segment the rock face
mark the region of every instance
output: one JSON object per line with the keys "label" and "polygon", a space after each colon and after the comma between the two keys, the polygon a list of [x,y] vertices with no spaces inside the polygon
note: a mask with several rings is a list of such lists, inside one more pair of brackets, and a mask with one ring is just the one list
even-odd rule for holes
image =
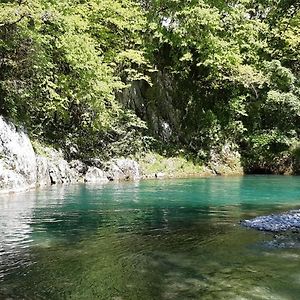
{"label": "rock face", "polygon": [[96,167],[89,167],[86,173],[84,178],[85,182],[90,183],[99,183],[108,182],[107,174],[102,170]]}
{"label": "rock face", "polygon": [[86,172],[87,168],[82,162],[78,161],[71,161],[69,164],[64,158],[62,152],[51,148],[46,147],[42,149],[44,150],[46,156],[36,155],[37,167],[37,186],[43,186],[53,184],[74,183],[79,182],[83,182],[83,174]]}
{"label": "rock face", "polygon": [[150,86],[146,81],[142,80],[133,82],[128,89],[123,90],[122,93],[118,94],[118,100],[125,107],[134,110],[137,115],[143,120],[145,120],[150,130],[167,142],[172,138],[175,139],[180,132],[181,122],[182,119],[179,111],[176,107],[175,102],[179,99],[174,99],[177,94],[176,84],[170,75],[166,72],[157,71],[151,78],[153,85]]}
{"label": "rock face", "polygon": [[209,167],[215,175],[240,175],[244,174],[242,165],[241,164],[241,156],[238,150],[237,146],[229,142],[227,142],[219,149],[212,148],[210,152],[210,162]]}
{"label": "rock face", "polygon": [[241,222],[241,225],[247,227],[263,231],[278,232],[282,232],[291,230],[295,230],[299,231],[300,229],[300,210],[294,210],[286,213],[266,216],[262,216],[249,220],[245,220]]}
{"label": "rock face", "polygon": [[12,123],[8,122],[2,117],[0,115],[0,192],[22,191],[35,186],[37,178],[37,171],[36,157],[31,143],[27,135],[23,129],[17,129]]}
{"label": "rock face", "polygon": [[80,182],[95,183],[103,183],[112,180],[136,180],[140,178],[139,164],[136,161],[128,159],[115,159],[110,161],[107,165],[106,171],[102,170],[103,163],[98,159],[92,159],[86,163],[78,160],[66,161],[62,152],[48,147],[42,147],[42,155],[36,154],[33,148],[31,141],[23,128],[18,128],[0,116],[0,193],[5,193],[23,191],[39,186],[48,186],[52,184],[64,184]]}
{"label": "rock face", "polygon": [[49,162],[47,158],[39,155],[36,156],[37,170],[37,186],[46,186],[51,185],[51,179],[49,175]]}
{"label": "rock face", "polygon": [[117,180],[115,181],[124,180],[139,180],[141,177],[138,163],[136,161],[129,159],[112,159],[108,164],[107,176],[109,180]]}
{"label": "rock face", "polygon": [[62,151],[58,151],[54,149],[48,148],[44,148],[47,157],[48,171],[49,176],[51,184],[75,183],[82,181],[82,177],[83,175],[79,172],[85,170],[84,166],[78,163],[74,162],[68,163],[64,158]]}
{"label": "rock face", "polygon": [[[194,151],[200,152],[199,146],[194,146],[194,140],[199,134],[194,125],[190,124],[182,120],[189,120],[190,110],[189,105],[185,106],[182,102],[182,99],[192,99],[196,97],[194,101],[198,98],[199,91],[186,80],[181,80],[166,71],[158,71],[150,75],[152,84],[151,86],[145,80],[136,81],[116,96],[122,106],[135,111],[136,115],[146,122],[149,129],[154,135],[159,137],[162,141],[167,142],[171,141],[180,144],[184,144]],[[244,174],[244,170],[241,164],[241,156],[239,152],[239,147],[230,141],[226,141],[223,145],[209,145],[210,150],[203,150],[205,160],[209,161],[207,173],[210,175],[240,175]],[[194,103],[190,100],[185,103]]]}

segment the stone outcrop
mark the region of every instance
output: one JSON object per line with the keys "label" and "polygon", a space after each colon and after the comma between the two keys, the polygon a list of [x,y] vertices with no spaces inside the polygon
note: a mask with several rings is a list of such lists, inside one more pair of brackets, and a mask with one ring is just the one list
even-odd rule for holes
{"label": "stone outcrop", "polygon": [[36,169],[37,175],[37,186],[46,186],[51,185],[51,179],[49,175],[49,162],[47,158],[39,155],[36,155],[37,171]]}
{"label": "stone outcrop", "polygon": [[85,163],[79,160],[73,160],[69,162],[69,166],[76,171],[81,174],[85,174],[86,173],[88,169],[88,165]]}
{"label": "stone outcrop", "polygon": [[221,148],[212,148],[210,151],[210,156],[209,160],[210,162],[208,166],[211,170],[213,174],[218,175],[240,175],[244,174],[243,168],[241,164],[241,156],[238,150],[237,146],[227,141]]}
{"label": "stone outcrop", "polygon": [[109,180],[106,173],[102,170],[96,167],[92,166],[93,167],[89,167],[84,177],[85,182],[90,183],[99,183],[108,182]]}
{"label": "stone outcrop", "polygon": [[112,180],[116,181],[123,180],[137,180],[141,178],[139,167],[138,163],[136,161],[129,159],[113,159],[108,163],[107,172],[108,179],[112,181]]}
{"label": "stone outcrop", "polygon": [[105,172],[103,168],[104,164],[97,158],[89,160],[88,162],[83,162],[79,160],[73,160],[69,162],[64,159],[63,152],[49,147],[42,147],[42,154],[36,154],[29,138],[25,131],[22,127],[18,128],[13,124],[0,116],[0,193],[5,193],[22,191],[41,186],[48,186],[52,184],[65,184],[81,182],[92,183],[104,183],[110,180],[136,180],[140,178],[139,164],[136,161],[128,159],[114,159],[107,163]]}
{"label": "stone outcrop", "polygon": [[18,129],[11,123],[6,121],[3,117],[0,116],[0,192],[21,191],[35,186],[37,178],[37,171],[36,156],[29,138],[22,128]]}
{"label": "stone outcrop", "polygon": [[122,90],[123,91],[116,96],[123,107],[133,110],[140,118],[146,122],[151,132],[160,137],[163,141],[167,142],[172,139],[176,139],[180,132],[182,117],[178,109],[175,104],[178,100],[176,97],[178,91],[176,87],[176,83],[171,75],[166,72],[158,71],[151,75],[152,85],[149,85],[145,80],[135,81],[126,89]]}
{"label": "stone outcrop", "polygon": [[62,152],[55,149],[49,148],[43,148],[47,159],[47,169],[50,179],[51,184],[75,183],[83,181],[83,175],[80,171],[84,172],[85,168],[84,168],[83,164],[81,165],[75,161],[73,161],[70,163],[65,160]]}

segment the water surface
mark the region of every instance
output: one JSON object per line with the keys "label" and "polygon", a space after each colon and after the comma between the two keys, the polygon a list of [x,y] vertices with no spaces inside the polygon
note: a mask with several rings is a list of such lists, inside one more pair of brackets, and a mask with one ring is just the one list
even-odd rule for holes
{"label": "water surface", "polygon": [[[100,185],[78,185],[54,187],[49,189],[0,197],[0,299],[113,299],[118,300],[153,299],[300,299],[300,254],[299,243],[280,243],[274,235],[244,228],[238,225],[241,219],[292,209],[300,208],[300,177],[260,176],[190,179],[186,180],[160,180]],[[297,241],[300,237],[292,236]]]}

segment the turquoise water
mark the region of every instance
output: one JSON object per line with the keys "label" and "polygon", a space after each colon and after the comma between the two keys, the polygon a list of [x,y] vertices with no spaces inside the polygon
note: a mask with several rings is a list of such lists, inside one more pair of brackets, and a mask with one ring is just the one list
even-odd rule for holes
{"label": "turquoise water", "polygon": [[292,209],[300,207],[300,177],[260,176],[249,177],[189,179],[185,180],[158,180],[93,186],[85,185],[64,186],[0,197],[0,299],[113,299],[117,300],[156,299],[300,299],[300,247],[274,243],[278,238],[271,234],[243,228],[238,224],[241,219]]}

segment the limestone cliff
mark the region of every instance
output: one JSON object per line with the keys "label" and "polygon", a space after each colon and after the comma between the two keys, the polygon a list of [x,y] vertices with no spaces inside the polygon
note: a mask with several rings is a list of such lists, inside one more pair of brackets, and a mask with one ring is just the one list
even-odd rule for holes
{"label": "limestone cliff", "polygon": [[2,192],[19,191],[34,187],[37,181],[37,166],[35,153],[29,138],[22,128],[17,128],[11,123],[5,121],[3,117],[0,116],[0,189]]}
{"label": "limestone cliff", "polygon": [[100,183],[107,182],[110,180],[136,180],[140,178],[140,173],[138,164],[134,161],[129,159],[115,159],[100,166],[97,165],[97,159],[92,159],[87,162],[83,162],[78,160],[68,161],[64,159],[63,151],[44,146],[39,150],[43,153],[36,153],[28,135],[24,128],[15,126],[12,122],[6,120],[0,115],[0,193],[6,193],[23,191],[40,186],[47,186],[53,184],[65,184],[81,182]]}

